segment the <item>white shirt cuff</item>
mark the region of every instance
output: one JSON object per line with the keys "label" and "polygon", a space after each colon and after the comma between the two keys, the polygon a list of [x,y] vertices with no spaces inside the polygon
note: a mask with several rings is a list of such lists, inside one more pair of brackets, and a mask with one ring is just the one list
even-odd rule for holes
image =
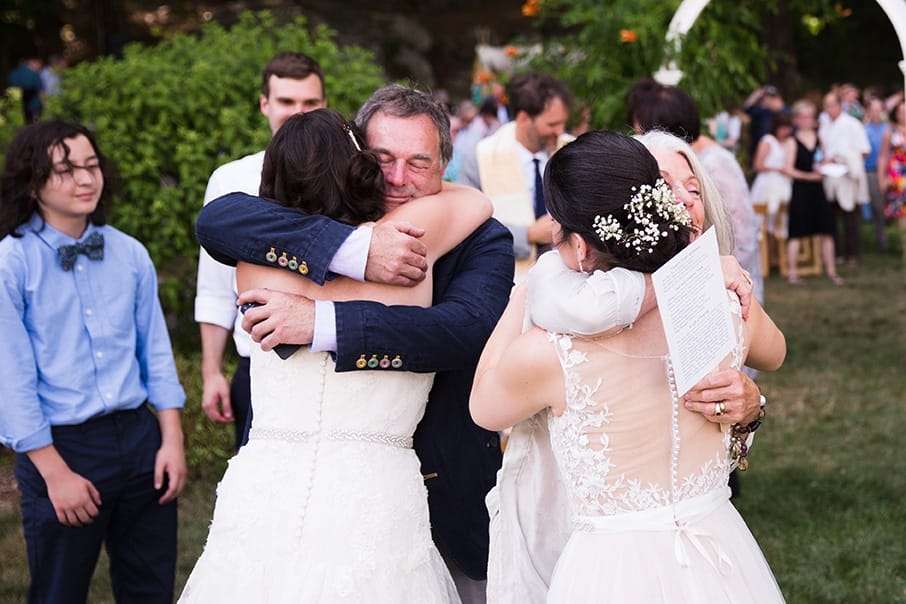
{"label": "white shirt cuff", "polygon": [[314,352],[331,352],[335,353],[337,349],[336,322],[334,302],[330,301],[316,300],[315,305],[314,325],[311,349]]}
{"label": "white shirt cuff", "polygon": [[372,227],[360,226],[353,231],[341,245],[328,266],[328,270],[334,273],[346,276],[359,281],[365,281],[365,272],[372,234]]}

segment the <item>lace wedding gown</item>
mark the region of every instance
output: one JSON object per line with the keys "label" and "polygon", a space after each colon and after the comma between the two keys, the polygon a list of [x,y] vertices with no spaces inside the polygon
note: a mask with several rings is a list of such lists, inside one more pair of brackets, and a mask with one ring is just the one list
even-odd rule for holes
{"label": "lace wedding gown", "polygon": [[232,460],[219,486],[212,524],[205,548],[189,578],[179,602],[226,603],[459,602],[455,586],[431,539],[426,493],[418,459],[412,449],[412,434],[423,413],[434,375],[391,371],[336,373],[329,355],[301,350],[285,361],[255,346],[252,356],[251,382],[254,417],[249,441]]}
{"label": "lace wedding gown", "polygon": [[[549,415],[550,442],[565,485],[572,531],[553,572],[547,602],[575,604],[585,602],[766,603],[784,600],[756,541],[729,500],[727,480],[732,464],[728,451],[729,435],[701,415],[685,410],[675,393],[659,314],[653,310],[617,337],[597,339],[548,334],[559,356],[566,380],[567,407],[561,416]],[[742,334],[737,302],[734,315],[740,344]],[[732,354],[732,366],[740,366],[741,346]]]}

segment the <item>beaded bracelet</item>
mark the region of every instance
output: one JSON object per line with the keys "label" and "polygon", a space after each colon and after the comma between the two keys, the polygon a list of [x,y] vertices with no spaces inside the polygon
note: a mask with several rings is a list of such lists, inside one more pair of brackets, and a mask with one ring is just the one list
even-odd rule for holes
{"label": "beaded bracelet", "polygon": [[757,430],[765,416],[765,411],[764,406],[761,406],[758,416],[751,422],[744,426],[739,424],[733,424],[730,429],[730,454],[732,459],[736,461],[738,467],[741,471],[745,471],[748,467],[748,462],[747,458],[748,450],[748,446],[746,443],[749,434]]}

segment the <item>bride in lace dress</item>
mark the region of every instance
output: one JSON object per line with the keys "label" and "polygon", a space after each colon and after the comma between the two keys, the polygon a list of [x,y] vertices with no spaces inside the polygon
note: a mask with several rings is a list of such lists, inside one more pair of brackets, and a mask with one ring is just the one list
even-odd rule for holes
{"label": "bride in lace dress", "polygon": [[[550,602],[779,602],[784,600],[758,545],[729,500],[727,477],[735,462],[731,449],[731,435],[702,415],[686,410],[672,381],[667,346],[657,310],[642,315],[630,329],[610,337],[564,335],[533,328],[521,334],[527,288],[518,289],[481,357],[470,404],[475,422],[489,429],[502,429],[548,408],[550,442],[567,496],[569,538],[556,563],[546,601]],[[622,267],[650,273],[685,246],[691,236],[691,219],[670,211],[666,206],[684,207],[676,203],[658,204],[652,192],[669,190],[660,178],[658,164],[639,142],[614,133],[597,132],[584,135],[558,152],[549,164],[546,186],[548,207],[555,222],[555,243],[565,264],[575,271]],[[738,304],[732,305],[738,345],[721,367],[738,367],[744,362],[766,369],[777,369],[785,356],[784,338],[755,301],[743,323]],[[630,209],[629,200],[652,201],[651,205]]]}
{"label": "bride in lace dress", "polygon": [[[426,493],[418,459],[412,449],[412,435],[424,411],[433,376],[389,370],[336,373],[330,354],[300,349],[287,359],[255,347],[251,359],[251,380],[254,415],[249,441],[232,460],[217,490],[217,500],[207,542],[179,602],[242,602],[406,602],[443,603],[460,601],[451,577],[431,539]],[[378,160],[368,152],[360,152],[351,127],[335,111],[317,110],[287,119],[267,148],[262,175],[262,195],[303,211],[321,213],[353,225],[371,220],[404,220],[424,228],[429,264],[426,281],[409,289],[337,278],[320,287],[284,269],[240,264],[236,273],[240,291],[262,286],[324,300],[372,299],[387,304],[431,305],[431,265],[491,215],[490,203],[475,190],[453,187],[440,194],[408,202],[383,216],[382,179]]]}

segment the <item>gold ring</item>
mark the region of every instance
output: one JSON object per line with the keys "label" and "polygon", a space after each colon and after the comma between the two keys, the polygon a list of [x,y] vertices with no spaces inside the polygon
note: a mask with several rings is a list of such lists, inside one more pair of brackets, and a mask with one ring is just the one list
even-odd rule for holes
{"label": "gold ring", "polygon": [[746,281],[750,287],[753,286],[753,282],[751,278],[749,273],[743,271],[743,275]]}
{"label": "gold ring", "polygon": [[715,403],[714,411],[714,415],[717,416],[722,416],[725,412],[725,405],[723,401],[720,401]]}

